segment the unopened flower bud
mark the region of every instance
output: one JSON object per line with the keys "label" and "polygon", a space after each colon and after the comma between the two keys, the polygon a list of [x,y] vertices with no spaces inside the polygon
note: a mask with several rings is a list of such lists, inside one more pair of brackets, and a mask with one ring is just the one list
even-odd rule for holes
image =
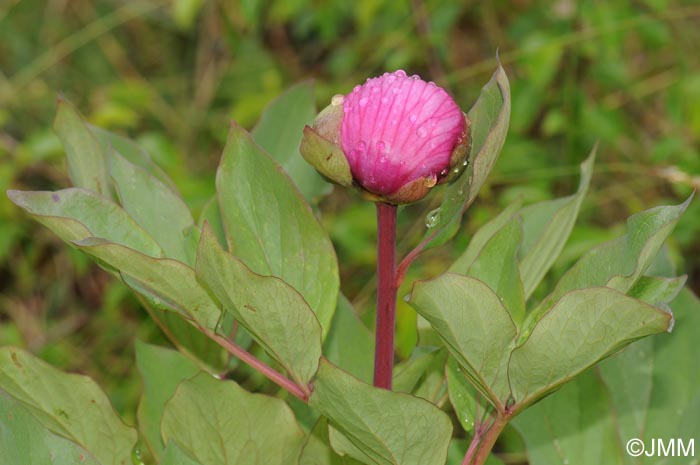
{"label": "unopened flower bud", "polygon": [[334,96],[331,105],[318,114],[313,128],[306,127],[300,153],[323,175],[342,186],[353,184],[377,200],[396,204],[413,202],[422,198],[436,184],[453,179],[460,174],[469,154],[469,121],[446,91],[432,83],[425,82],[416,76],[409,77],[401,70],[368,80],[364,85],[356,86],[350,94]]}

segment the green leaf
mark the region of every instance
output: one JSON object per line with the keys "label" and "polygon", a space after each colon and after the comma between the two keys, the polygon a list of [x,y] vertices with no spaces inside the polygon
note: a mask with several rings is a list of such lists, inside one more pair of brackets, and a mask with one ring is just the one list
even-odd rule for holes
{"label": "green leaf", "polygon": [[297,462],[304,438],[301,428],[297,425],[292,412],[282,400],[259,394],[250,394],[232,381],[220,381],[207,374],[201,374],[193,378],[182,382],[165,408],[162,421],[162,435],[165,443],[173,442],[189,456],[205,465],[287,465]]}
{"label": "green leaf", "polygon": [[458,362],[471,383],[495,406],[503,412],[510,393],[507,377],[507,365],[510,351],[514,345],[517,329],[508,311],[503,305],[496,294],[484,283],[474,278],[450,274],[445,274],[431,281],[417,282],[414,286],[410,302],[438,333],[452,355]]}
{"label": "green leaf", "polygon": [[571,233],[581,205],[590,184],[596,152],[595,148],[588,158],[581,165],[581,179],[577,192],[571,196],[550,201],[542,202],[523,208],[520,212],[523,222],[524,238],[522,247],[520,251],[520,273],[522,277],[525,299],[529,298],[561,252]]}
{"label": "green leaf", "polygon": [[371,333],[355,314],[352,305],[342,293],[338,301],[338,306],[334,314],[330,329],[323,345],[323,353],[327,359],[336,365],[340,366],[354,376],[367,383],[372,383],[374,364],[374,339]]}
{"label": "green leaf", "polygon": [[159,465],[201,465],[200,462],[196,461],[190,457],[178,447],[176,443],[170,442],[165,449],[162,460],[159,463]]}
{"label": "green leaf", "polygon": [[254,140],[281,166],[294,182],[304,197],[311,202],[330,192],[332,188],[330,184],[324,181],[313,168],[301,156],[299,150],[303,135],[304,127],[313,123],[316,112],[313,84],[309,82],[305,82],[292,87],[270,104],[263,113],[260,120],[251,133]]}
{"label": "green leaf", "polygon": [[498,215],[495,218],[488,222],[476,232],[470,241],[467,248],[453,264],[449,267],[449,272],[457,274],[466,275],[473,264],[493,237],[512,221],[521,206],[521,201],[518,200],[507,207]]}
{"label": "green leaf", "polygon": [[539,399],[576,375],[635,340],[656,333],[667,331],[672,325],[673,318],[671,314],[625,295],[613,289],[603,287],[573,291],[567,294],[537,323],[527,341],[512,352],[508,372],[512,392],[519,409]]}
{"label": "green leaf", "polygon": [[194,249],[187,246],[191,243],[188,236],[197,233],[190,211],[181,198],[167,186],[145,170],[131,163],[117,153],[112,153],[110,157],[110,173],[115,183],[115,187],[122,206],[131,217],[158,242],[167,257],[179,260],[188,265],[192,265],[194,260]]}
{"label": "green leaf", "polygon": [[223,305],[224,311],[230,312],[233,316],[269,354],[289,372],[291,378],[301,386],[306,386],[316,372],[321,354],[321,327],[312,310],[297,291],[279,278],[255,274],[239,260],[221,248],[211,229],[205,225],[197,253],[196,274],[200,282],[209,289]]}
{"label": "green leaf", "polygon": [[686,275],[671,278],[643,276],[639,279],[628,293],[632,297],[655,306],[666,304],[674,299],[682,289],[687,279]]}
{"label": "green leaf", "polygon": [[449,397],[455,413],[465,433],[474,430],[476,406],[475,391],[472,385],[468,383],[467,378],[460,368],[454,357],[449,357],[445,370],[448,387]]}
{"label": "green leaf", "polygon": [[355,460],[346,455],[342,457],[335,453],[331,447],[330,442],[328,420],[322,416],[316,424],[308,436],[299,461],[299,465],[357,465],[362,463]]}
{"label": "green leaf", "polygon": [[[130,453],[137,440],[136,431],[124,425],[112,408],[106,396],[92,380],[84,376],[63,373],[20,349],[5,347],[0,349],[0,399],[4,401],[9,397],[18,403],[46,429],[79,445],[96,459],[92,463],[123,465],[131,463]],[[50,448],[56,447],[63,454],[75,453],[77,449],[56,438],[46,436]],[[38,426],[25,424],[25,426],[36,430]],[[23,419],[27,419],[27,415],[23,414]],[[4,403],[3,409],[9,405]]]}
{"label": "green leaf", "polygon": [[487,284],[498,297],[509,312],[515,324],[520,325],[525,317],[525,303],[523,287],[518,267],[517,254],[523,232],[520,219],[516,216],[491,238],[485,245],[468,270],[467,275],[480,280]]}
{"label": "green leaf", "polygon": [[469,165],[461,176],[447,186],[442,203],[438,210],[431,212],[430,229],[425,233],[431,247],[443,244],[453,237],[459,228],[463,214],[475,199],[486,178],[493,167],[504,144],[510,119],[510,93],[509,82],[500,63],[492,78],[483,88],[479,98],[468,114],[471,124],[471,140],[472,146],[469,156]]}
{"label": "green leaf", "polygon": [[225,250],[227,246],[227,242],[218,201],[217,196],[212,196],[206,203],[203,208],[198,221],[198,228],[203,229],[205,222],[208,223],[220,244]]}
{"label": "green leaf", "polygon": [[549,397],[527,409],[512,422],[526,442],[530,464],[536,465],[604,463],[608,465],[630,465],[642,463],[694,463],[692,458],[645,458],[641,461],[626,454],[625,447],[627,440],[639,438],[650,448],[653,437],[667,440],[679,438],[687,445],[700,428],[700,418],[697,414],[700,404],[700,373],[697,369],[696,342],[700,336],[700,301],[686,289],[671,303],[676,321],[673,335],[658,335],[636,342],[620,353],[602,362],[597,369],[590,370]]}
{"label": "green leaf", "polygon": [[108,158],[117,153],[134,165],[135,165],[145,170],[178,195],[178,190],[176,185],[160,167],[153,162],[146,150],[133,141],[119,135],[98,127],[88,125],[89,129],[100,142],[102,146],[110,148],[106,152]]}
{"label": "green leaf", "polygon": [[437,349],[421,354],[417,351],[413,358],[396,366],[393,373],[393,389],[398,392],[408,393],[427,400],[437,405],[444,394],[446,389],[444,375],[447,353],[445,350]]}
{"label": "green leaf", "polygon": [[339,284],[337,260],[330,240],[311,210],[289,179],[275,162],[257,146],[245,131],[234,123],[217,174],[217,191],[230,251],[254,272],[261,275],[271,275],[280,278],[298,290],[316,314],[326,335],[337,303]]}
{"label": "green leaf", "polygon": [[333,448],[341,455],[348,455],[366,464],[377,465],[444,465],[452,430],[451,423],[445,414],[427,401],[405,394],[392,392],[367,385],[322,359],[309,403],[329,419],[332,426],[330,437]]}
{"label": "green leaf", "polygon": [[143,393],[138,409],[138,420],[140,430],[152,454],[156,459],[160,459],[163,454],[164,447],[161,441],[160,426],[163,411],[167,402],[174,393],[179,383],[185,379],[195,376],[200,370],[192,361],[178,352],[161,347],[144,343],[136,340],[136,362],[143,382]]}
{"label": "green leaf", "polygon": [[100,465],[95,457],[75,442],[53,433],[46,428],[19,402],[0,389],[0,448],[3,464],[12,465],[73,465],[77,463],[89,465]]}
{"label": "green leaf", "polygon": [[563,295],[572,290],[601,286],[609,287],[624,293],[628,292],[651,264],[666,239],[673,229],[692,198],[679,205],[656,207],[631,216],[627,222],[627,234],[591,250],[578,260],[574,266],[567,271],[547,298],[534,310],[529,314],[523,326],[524,329],[519,338],[519,345],[526,339],[537,322]]}
{"label": "green leaf", "polygon": [[91,237],[97,237],[126,246],[152,256],[162,256],[161,249],[152,237],[143,229],[118,205],[88,190],[79,188],[70,188],[54,192],[43,191],[39,192],[8,191],[8,197],[17,205],[25,210],[35,219],[50,229],[68,244]]}
{"label": "green leaf", "polygon": [[221,314],[219,306],[197,282],[194,270],[181,262],[173,259],[150,257],[128,247],[94,238],[73,242],[79,249],[120,271],[131,288],[151,298],[159,308],[171,310],[194,322],[201,328],[211,331],[215,330]]}
{"label": "green leaf", "polygon": [[91,190],[105,198],[111,198],[110,183],[108,179],[108,165],[104,147],[91,131],[75,108],[65,100],[59,100],[58,111],[54,124],[54,128],[66,150],[68,171],[71,180],[74,186]]}

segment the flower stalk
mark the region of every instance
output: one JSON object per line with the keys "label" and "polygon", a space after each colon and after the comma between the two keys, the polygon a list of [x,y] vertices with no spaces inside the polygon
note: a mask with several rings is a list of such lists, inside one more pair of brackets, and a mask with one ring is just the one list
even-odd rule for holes
{"label": "flower stalk", "polygon": [[394,357],[394,338],[397,288],[396,284],[396,228],[397,206],[379,201],[376,205],[378,230],[377,247],[377,274],[378,278],[377,293],[377,306],[374,375],[374,385],[388,390],[392,389],[392,377]]}

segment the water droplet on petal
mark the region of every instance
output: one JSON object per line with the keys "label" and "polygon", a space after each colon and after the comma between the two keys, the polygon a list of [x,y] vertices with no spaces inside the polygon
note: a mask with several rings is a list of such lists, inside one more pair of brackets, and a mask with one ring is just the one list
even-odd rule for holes
{"label": "water droplet on petal", "polygon": [[448,169],[446,168],[440,171],[440,176],[443,177],[447,175],[448,173]]}
{"label": "water droplet on petal", "polygon": [[360,91],[361,87],[360,85],[356,85],[353,89],[353,93],[356,93]]}
{"label": "water droplet on petal", "polygon": [[341,94],[337,94],[333,96],[331,100],[331,105],[336,106],[343,104],[344,100],[344,96]]}
{"label": "water droplet on petal", "polygon": [[427,136],[427,130],[423,127],[419,127],[416,132],[416,133],[419,137],[423,138]]}
{"label": "water droplet on petal", "polygon": [[374,86],[370,88],[372,92],[376,92],[380,91],[380,90],[379,86]]}
{"label": "water droplet on petal", "polygon": [[436,208],[438,209],[433,210],[426,215],[426,227],[429,229],[435,227],[439,223],[440,219],[440,208]]}
{"label": "water droplet on petal", "polygon": [[369,100],[367,97],[364,97],[359,100],[359,104],[361,107],[365,107],[368,104]]}
{"label": "water droplet on petal", "polygon": [[436,87],[436,85],[433,81],[429,81],[428,86],[432,88]]}
{"label": "water droplet on petal", "polygon": [[357,144],[356,148],[358,152],[363,152],[366,150],[367,146],[366,142],[363,140],[362,140]]}
{"label": "water droplet on petal", "polygon": [[412,113],[409,117],[409,121],[412,123],[415,123],[417,120],[417,115],[413,114]]}
{"label": "water droplet on petal", "polygon": [[415,74],[410,77],[414,80],[419,80],[420,78],[421,77],[417,74]]}
{"label": "water droplet on petal", "polygon": [[[377,151],[382,152],[385,150],[386,146],[385,142],[383,141],[379,141],[376,143],[376,147]],[[381,162],[381,159],[380,160]]]}
{"label": "water droplet on petal", "polygon": [[394,75],[398,77],[406,77],[407,75],[405,71],[403,70],[399,70],[395,71]]}

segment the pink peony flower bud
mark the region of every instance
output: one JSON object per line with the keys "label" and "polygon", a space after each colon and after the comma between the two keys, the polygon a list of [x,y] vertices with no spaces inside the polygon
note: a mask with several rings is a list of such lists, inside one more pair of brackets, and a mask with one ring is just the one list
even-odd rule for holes
{"label": "pink peony flower bud", "polygon": [[[353,183],[379,200],[394,203],[409,203],[424,197],[433,185],[454,178],[466,163],[469,141],[469,121],[447,92],[434,84],[423,81],[417,76],[408,77],[404,71],[398,71],[370,79],[346,96],[335,96],[331,105],[318,116],[313,129],[307,128],[305,140],[301,147],[302,155],[324,175],[346,186],[351,173]],[[312,140],[319,145],[318,136],[341,150],[332,149],[324,143],[325,152],[333,152],[324,160],[312,160]],[[340,150],[350,171],[339,181],[334,174],[340,169],[329,170],[321,165],[333,163],[335,167],[346,164],[337,156]]]}

